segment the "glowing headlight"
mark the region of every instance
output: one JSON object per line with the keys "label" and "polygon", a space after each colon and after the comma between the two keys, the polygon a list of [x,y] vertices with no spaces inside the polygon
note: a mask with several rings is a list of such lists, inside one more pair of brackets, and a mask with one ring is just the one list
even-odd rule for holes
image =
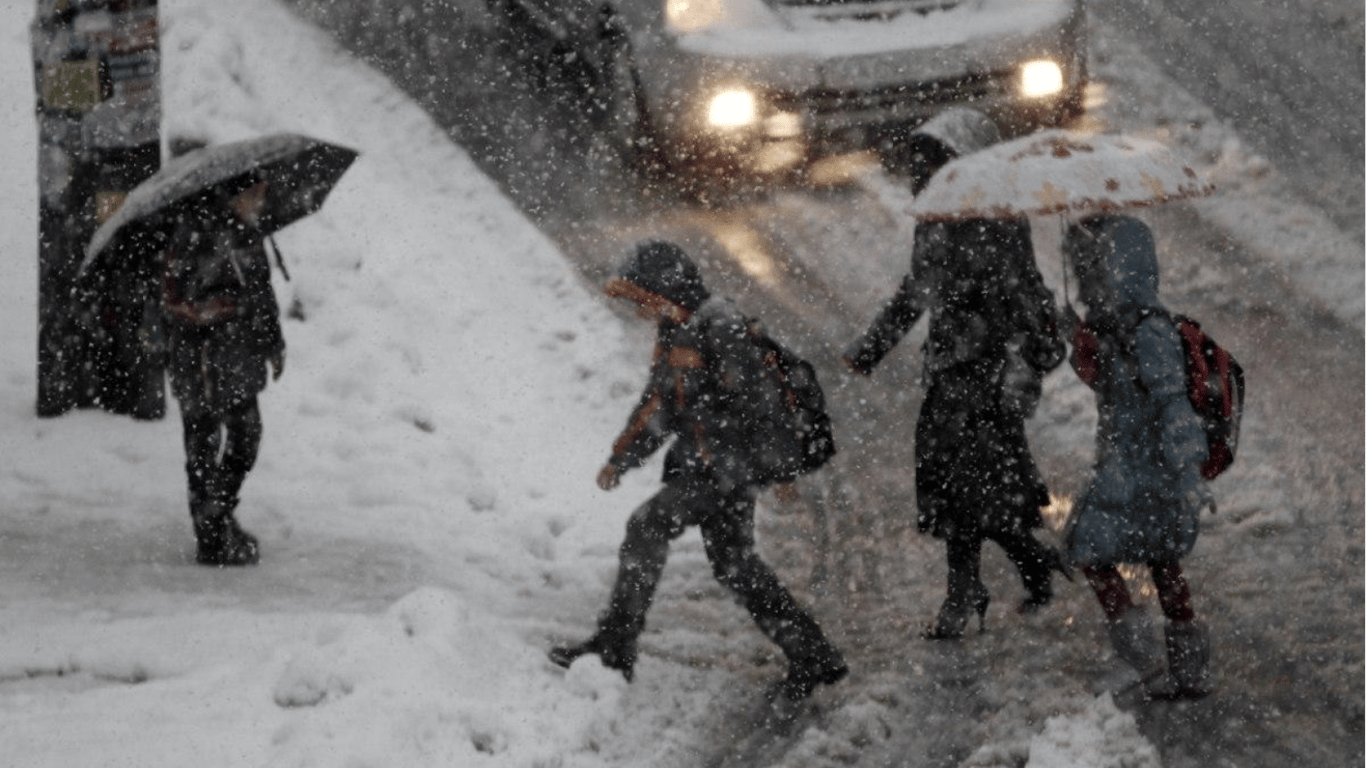
{"label": "glowing headlight", "polygon": [[754,94],[747,90],[738,89],[723,92],[714,97],[709,106],[707,120],[710,126],[718,128],[737,128],[753,124],[757,120],[758,106]]}
{"label": "glowing headlight", "polygon": [[1061,69],[1056,63],[1046,60],[1039,60],[1026,63],[1021,70],[1020,90],[1023,97],[1030,98],[1043,97],[1058,93],[1063,89],[1063,77]]}
{"label": "glowing headlight", "polygon": [[710,26],[722,18],[724,14],[724,0],[665,0],[666,22],[675,30],[681,32],[690,32]]}

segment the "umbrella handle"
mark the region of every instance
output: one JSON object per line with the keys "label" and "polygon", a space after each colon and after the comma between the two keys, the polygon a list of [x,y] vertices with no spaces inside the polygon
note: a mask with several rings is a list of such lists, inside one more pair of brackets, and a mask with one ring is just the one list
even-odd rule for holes
{"label": "umbrella handle", "polygon": [[[1064,287],[1064,304],[1070,311],[1072,308],[1070,297],[1070,283],[1069,278],[1070,266],[1065,255],[1063,255],[1061,267],[1062,271]],[[1065,218],[1059,215],[1058,220],[1060,228],[1060,236],[1059,241],[1060,245],[1065,240],[1067,229]]]}
{"label": "umbrella handle", "polygon": [[281,251],[275,241],[273,235],[268,235],[264,238],[269,244],[275,255],[276,262],[280,270],[286,281],[290,281],[291,278],[283,260]]}

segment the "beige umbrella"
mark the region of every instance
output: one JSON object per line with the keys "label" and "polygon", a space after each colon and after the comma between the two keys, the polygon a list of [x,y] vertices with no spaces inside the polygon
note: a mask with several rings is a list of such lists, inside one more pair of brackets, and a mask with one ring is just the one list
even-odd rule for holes
{"label": "beige umbrella", "polygon": [[953,160],[943,166],[911,204],[908,211],[920,221],[940,221],[970,218],[1007,218],[1027,215],[1072,214],[1117,210],[1209,195],[1214,189],[1161,143],[1134,137],[1107,134],[1091,135],[1065,130],[1046,130],[996,145]]}

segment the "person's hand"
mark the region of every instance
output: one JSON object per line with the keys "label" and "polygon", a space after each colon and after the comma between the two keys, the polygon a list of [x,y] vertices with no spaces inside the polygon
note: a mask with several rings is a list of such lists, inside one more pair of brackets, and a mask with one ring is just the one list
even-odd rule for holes
{"label": "person's hand", "polygon": [[285,353],[284,349],[280,349],[273,354],[269,360],[272,371],[272,376],[273,380],[278,380],[281,376],[283,372],[285,363]]}
{"label": "person's hand", "polygon": [[605,491],[610,491],[617,487],[620,482],[621,470],[613,464],[609,462],[602,467],[597,476],[597,484],[599,488]]}

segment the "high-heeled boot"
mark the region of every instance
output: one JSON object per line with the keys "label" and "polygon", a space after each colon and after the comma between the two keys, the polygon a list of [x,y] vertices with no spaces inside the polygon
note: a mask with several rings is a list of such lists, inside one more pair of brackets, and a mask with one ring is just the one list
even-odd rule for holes
{"label": "high-heeled boot", "polygon": [[259,546],[257,538],[243,530],[233,514],[236,503],[235,499],[226,502],[214,499],[192,503],[192,521],[197,543],[196,560],[197,564],[219,567],[231,567],[253,565],[259,563]]}
{"label": "high-heeled boot", "polygon": [[942,604],[935,623],[928,627],[923,634],[924,639],[937,640],[957,640],[964,636],[967,623],[972,612],[976,613],[979,619],[979,632],[985,632],[985,616],[990,600],[990,596],[985,586],[979,581],[970,587],[949,595]]}

